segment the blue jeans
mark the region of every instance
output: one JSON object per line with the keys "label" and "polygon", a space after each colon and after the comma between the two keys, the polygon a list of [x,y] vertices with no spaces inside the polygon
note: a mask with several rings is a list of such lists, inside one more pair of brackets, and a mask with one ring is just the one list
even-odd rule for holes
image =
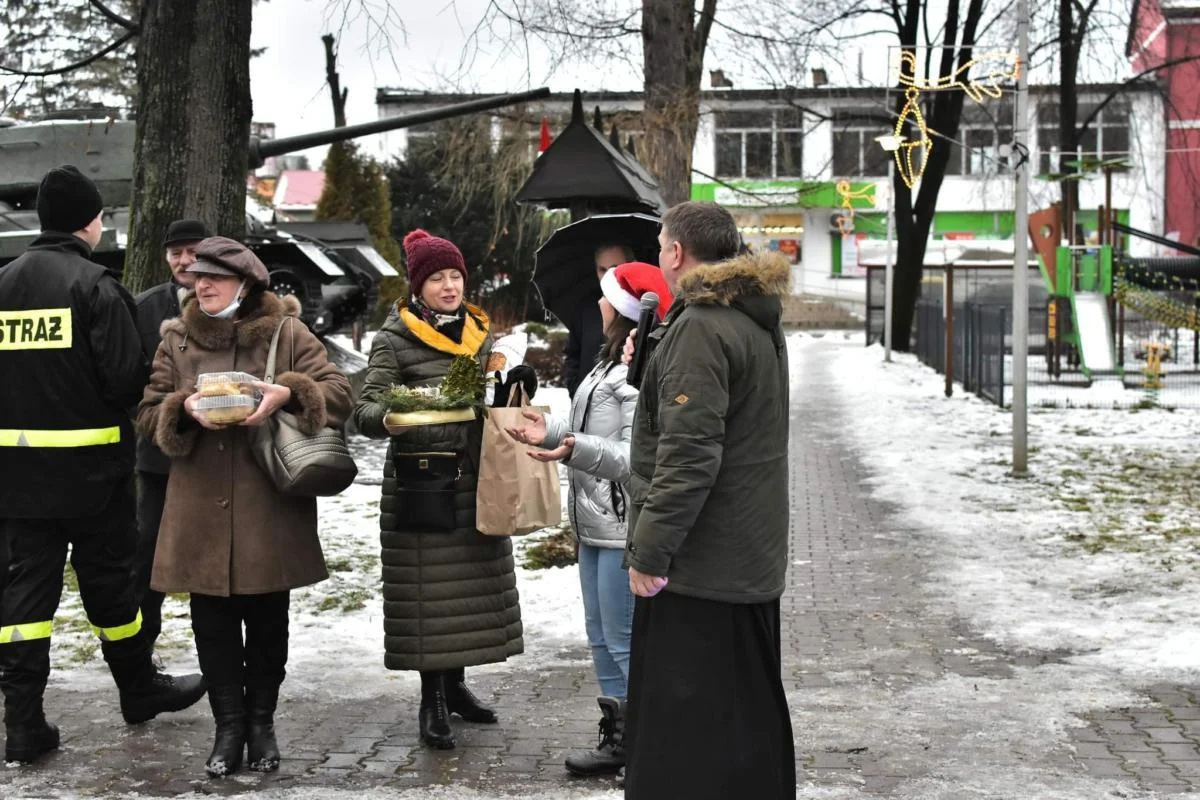
{"label": "blue jeans", "polygon": [[602,695],[621,699],[625,699],[629,667],[631,631],[635,598],[630,589],[628,575],[622,567],[624,548],[601,548],[580,543],[578,560],[580,580],[585,614],[586,632],[600,689]]}

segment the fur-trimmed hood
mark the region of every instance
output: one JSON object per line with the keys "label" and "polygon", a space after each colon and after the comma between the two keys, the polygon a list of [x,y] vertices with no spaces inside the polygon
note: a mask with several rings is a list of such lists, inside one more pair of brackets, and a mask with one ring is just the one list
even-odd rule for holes
{"label": "fur-trimmed hood", "polygon": [[262,343],[269,342],[280,322],[285,316],[300,317],[301,305],[296,296],[288,295],[280,297],[271,292],[264,292],[249,300],[244,316],[235,320],[227,320],[210,317],[202,311],[194,293],[189,294],[182,300],[182,311],[180,317],[163,321],[161,333],[173,332],[190,339],[209,350],[217,350],[229,347],[236,341],[240,347],[247,347]]}
{"label": "fur-trimmed hood", "polygon": [[769,330],[778,325],[782,315],[782,298],[790,293],[791,267],[782,255],[772,252],[758,252],[743,254],[722,262],[697,266],[679,279],[676,295],[676,305],[718,305],[736,308],[751,317],[761,326]]}

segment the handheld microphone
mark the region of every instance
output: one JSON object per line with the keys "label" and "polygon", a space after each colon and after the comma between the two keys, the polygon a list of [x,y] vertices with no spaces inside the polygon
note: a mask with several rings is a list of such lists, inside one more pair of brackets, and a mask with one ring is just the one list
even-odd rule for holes
{"label": "handheld microphone", "polygon": [[647,348],[649,336],[658,324],[657,310],[660,302],[658,295],[653,292],[647,292],[640,298],[640,310],[635,341],[635,348],[627,374],[626,383],[634,388],[640,388],[642,377],[648,357]]}

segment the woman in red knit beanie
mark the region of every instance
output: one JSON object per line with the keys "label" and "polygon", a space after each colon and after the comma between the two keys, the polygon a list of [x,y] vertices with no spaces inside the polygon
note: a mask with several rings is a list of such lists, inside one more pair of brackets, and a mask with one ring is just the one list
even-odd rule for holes
{"label": "woman in red knit beanie", "polygon": [[[422,688],[419,721],[420,739],[433,748],[448,749],[456,746],[450,715],[481,723],[495,723],[498,717],[465,686],[465,667],[503,661],[523,652],[522,627],[510,539],[484,536],[475,531],[475,495],[483,422],[475,421],[418,426],[392,437],[384,470],[380,520],[384,592],[385,664],[390,669],[420,671]],[[488,317],[480,308],[465,302],[466,265],[460,250],[449,241],[416,229],[404,238],[410,293],[408,301],[398,301],[372,344],[365,383],[353,416],[361,433],[377,438],[389,437],[382,420],[387,410],[375,397],[394,384],[415,387],[439,386],[455,356],[473,356],[482,372],[491,349]]]}

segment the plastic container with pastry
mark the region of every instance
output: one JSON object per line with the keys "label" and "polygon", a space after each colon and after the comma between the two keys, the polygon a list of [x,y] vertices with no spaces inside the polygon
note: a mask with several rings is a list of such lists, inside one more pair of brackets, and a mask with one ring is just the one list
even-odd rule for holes
{"label": "plastic container with pastry", "polygon": [[206,421],[216,424],[233,424],[243,421],[252,414],[257,407],[261,397],[253,383],[259,379],[245,372],[222,372],[218,373],[205,373],[198,376],[196,385],[200,396],[195,405],[196,411],[204,413]]}

